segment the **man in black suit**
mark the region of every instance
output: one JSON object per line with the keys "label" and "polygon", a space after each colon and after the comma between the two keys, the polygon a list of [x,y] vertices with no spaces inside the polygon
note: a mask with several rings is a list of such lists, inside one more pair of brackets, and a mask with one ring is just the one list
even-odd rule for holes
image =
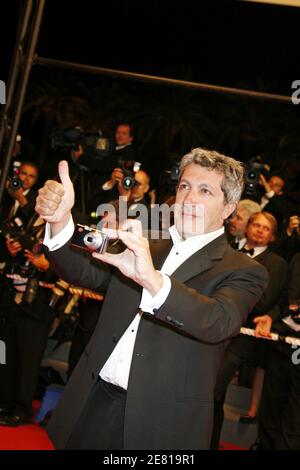
{"label": "man in black suit", "polygon": [[[270,214],[264,211],[253,214],[249,220],[246,233],[246,242],[242,251],[244,251],[265,267],[269,273],[270,281],[261,298],[250,313],[244,326],[250,328],[255,328],[257,337],[268,337],[272,323],[280,314],[280,309],[278,303],[283,295],[287,277],[288,266],[285,260],[269,250],[268,245],[275,237],[277,226],[276,219]],[[256,338],[240,334],[231,340],[226,349],[225,356],[219,371],[214,394],[215,405],[214,410],[214,425],[211,449],[217,449],[219,442],[223,421],[223,406],[228,385],[236,372],[242,364],[247,362],[256,366],[264,366],[263,360],[264,354],[264,344]],[[248,423],[253,417],[249,415]],[[246,422],[247,415],[243,417]]]}
{"label": "man in black suit", "polygon": [[120,168],[122,162],[134,161],[137,159],[135,149],[133,145],[134,136],[133,127],[130,123],[125,122],[120,124],[116,127],[115,134],[115,146],[111,154],[104,158],[96,158],[93,152],[84,152],[80,145],[78,151],[72,151],[72,157],[77,161],[78,165],[88,171],[89,187],[87,198],[87,207],[88,211],[95,211],[97,207],[100,203],[107,202],[118,198],[117,180],[114,176],[114,169]]}
{"label": "man in black suit", "polygon": [[[278,341],[270,341],[266,353],[266,372],[261,404],[258,429],[258,436],[259,450],[300,450],[300,356],[299,346],[292,345]],[[280,316],[271,328],[282,337],[300,338],[299,310],[300,298],[300,252],[293,257],[289,266],[288,287],[287,297],[282,307]],[[295,320],[292,315],[296,315]]]}
{"label": "man in black suit", "polygon": [[1,215],[1,221],[11,217],[20,217],[25,225],[29,221],[33,214],[34,210],[36,193],[33,188],[37,181],[38,177],[38,168],[34,163],[28,162],[24,162],[20,167],[18,177],[22,185],[17,190],[10,189],[9,180],[7,183],[7,190],[3,202],[2,214]]}
{"label": "man in black suit", "polygon": [[[39,193],[35,210],[48,222],[45,241],[48,253],[60,276],[78,284],[98,290],[107,285],[107,291],[100,318],[94,334],[72,375],[65,392],[49,424],[48,432],[57,449],[208,449],[210,441],[213,413],[213,388],[227,339],[238,333],[240,327],[266,287],[268,276],[263,266],[227,246],[223,223],[235,209],[243,187],[243,169],[239,162],[213,151],[196,148],[183,158],[176,200],[175,225],[170,228],[171,239],[149,242],[143,235],[137,220],[128,220],[117,230],[106,230],[109,236],[120,240],[127,248],[119,254],[92,254],[100,263],[96,264],[70,250],[68,241],[74,230],[70,214],[74,196],[66,162],[60,162],[59,171],[62,184],[49,180]],[[111,270],[109,264],[118,269]]]}
{"label": "man in black suit", "polygon": [[[34,163],[28,162],[24,162],[20,167],[18,177],[21,183],[20,187],[14,190],[10,188],[9,180],[7,183],[7,189],[2,202],[1,221],[5,226],[7,220],[14,219],[19,219],[19,224],[22,224],[23,228],[26,228],[34,216],[34,212],[36,196],[36,192],[34,188],[38,178],[38,168]],[[0,237],[0,261],[7,261],[11,260],[11,256],[16,256],[17,254],[22,248],[19,242],[14,240],[11,236],[7,241],[4,237]],[[6,247],[8,243],[10,246]]]}

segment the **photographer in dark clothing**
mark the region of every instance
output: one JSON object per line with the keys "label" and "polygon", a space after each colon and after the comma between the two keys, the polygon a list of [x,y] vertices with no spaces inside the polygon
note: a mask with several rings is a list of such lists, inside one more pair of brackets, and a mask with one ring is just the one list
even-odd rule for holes
{"label": "photographer in dark clothing", "polygon": [[21,165],[18,176],[20,183],[19,187],[16,189],[12,188],[10,184],[10,180],[7,181],[6,189],[6,193],[2,204],[3,206],[1,217],[1,221],[12,217],[20,217],[25,225],[30,219],[34,212],[36,193],[33,188],[37,181],[38,177],[38,168],[34,163],[26,162]]}
{"label": "photographer in dark clothing", "polygon": [[84,168],[89,172],[90,186],[89,193],[87,199],[87,211],[94,211],[100,203],[116,199],[118,196],[118,192],[115,180],[111,176],[114,169],[120,167],[120,161],[127,162],[136,160],[136,153],[132,143],[134,138],[132,125],[128,123],[122,123],[117,126],[115,133],[115,146],[113,152],[108,156],[104,158],[97,158],[91,153],[84,152],[80,145],[78,151],[72,151],[72,158],[75,159],[77,164]]}
{"label": "photographer in dark clothing", "polygon": [[21,165],[17,178],[19,182],[17,189],[13,188],[9,179],[7,180],[6,189],[2,204],[1,220],[0,222],[2,230],[6,237],[0,235],[0,262],[10,262],[12,251],[8,251],[8,247],[7,243],[10,243],[12,250],[15,250],[13,256],[15,256],[20,249],[20,244],[10,236],[6,236],[7,231],[9,235],[8,221],[16,221],[16,225],[24,228],[31,223],[32,218],[35,214],[34,210],[36,197],[36,193],[33,188],[37,181],[38,177],[38,169],[34,163],[26,162]]}
{"label": "photographer in dark clothing", "polygon": [[[56,312],[48,306],[51,290],[38,286],[38,280],[51,281],[57,276],[49,268],[49,264],[44,254],[31,252],[27,249],[24,254],[27,261],[26,265],[28,280],[25,285],[18,280],[12,281],[5,278],[1,289],[5,289],[5,296],[3,290],[0,300],[0,337],[5,343],[7,347],[7,364],[1,372],[0,405],[0,425],[14,427],[29,423],[32,417],[32,402],[36,389],[40,364],[50,328]],[[15,250],[11,248],[13,244],[8,244],[8,250],[13,255]]]}
{"label": "photographer in dark clothing", "polygon": [[[300,372],[299,347],[277,341],[270,341],[267,346],[266,371],[259,418],[258,433],[258,450],[300,450]],[[288,295],[281,312],[281,316],[272,326],[273,331],[284,337],[300,338],[299,310],[300,298],[300,252],[293,257],[289,266],[288,287]]]}

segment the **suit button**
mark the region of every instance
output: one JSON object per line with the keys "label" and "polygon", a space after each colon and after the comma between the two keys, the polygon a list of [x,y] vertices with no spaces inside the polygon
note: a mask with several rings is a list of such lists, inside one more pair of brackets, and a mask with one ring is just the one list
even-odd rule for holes
{"label": "suit button", "polygon": [[93,381],[94,379],[95,381],[95,374],[93,371],[91,375]]}
{"label": "suit button", "polygon": [[117,341],[116,337],[114,335],[112,339],[113,343],[116,343]]}

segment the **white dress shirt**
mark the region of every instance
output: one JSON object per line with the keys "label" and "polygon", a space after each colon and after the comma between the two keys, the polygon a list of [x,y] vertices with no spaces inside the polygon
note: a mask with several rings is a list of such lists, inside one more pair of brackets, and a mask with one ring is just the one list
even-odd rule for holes
{"label": "white dress shirt", "polygon": [[[157,294],[153,296],[145,289],[143,289],[139,309],[135,317],[117,344],[101,370],[99,375],[102,379],[127,390],[131,361],[137,332],[140,320],[144,311],[154,314],[153,309],[159,309],[165,301],[168,296],[171,289],[171,282],[169,276],[182,264],[190,257],[206,245],[224,233],[223,227],[215,231],[200,235],[193,236],[186,239],[182,240],[174,225],[169,230],[173,245],[160,271],[163,277],[163,286]],[[71,217],[66,227],[58,234],[51,239],[49,237],[50,233],[48,223],[46,226],[44,244],[48,247],[50,251],[54,251],[64,245],[70,238],[74,230],[74,225]]]}
{"label": "white dress shirt", "polygon": [[[257,247],[254,247],[253,249],[254,251],[252,255],[249,253],[244,253],[248,256],[252,258],[254,258],[261,254],[262,253],[267,250],[268,246],[261,246]],[[244,244],[240,247],[239,246],[238,251],[239,251],[245,246],[247,241],[246,238],[242,240],[245,240]]]}

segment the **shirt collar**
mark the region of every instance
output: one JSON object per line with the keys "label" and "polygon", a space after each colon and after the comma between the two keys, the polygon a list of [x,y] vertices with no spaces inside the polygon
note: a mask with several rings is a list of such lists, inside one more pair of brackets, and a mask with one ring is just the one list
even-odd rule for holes
{"label": "shirt collar", "polygon": [[[252,256],[250,256],[254,258],[256,257],[262,253],[267,250],[268,246],[261,246],[257,247],[254,247],[254,252]],[[239,250],[245,246],[247,241],[246,237],[244,240],[245,240],[244,244],[243,245],[239,247]]]}
{"label": "shirt collar", "polygon": [[173,245],[176,247],[183,243],[187,245],[194,244],[192,245],[197,245],[200,247],[199,248],[204,246],[220,236],[224,233],[224,226],[219,229],[212,232],[210,232],[202,234],[189,237],[187,239],[183,240],[177,230],[176,226],[174,225],[169,228],[169,232],[173,242]]}
{"label": "shirt collar", "polygon": [[115,150],[119,150],[124,148],[132,144],[131,143],[123,145],[115,146]]}

